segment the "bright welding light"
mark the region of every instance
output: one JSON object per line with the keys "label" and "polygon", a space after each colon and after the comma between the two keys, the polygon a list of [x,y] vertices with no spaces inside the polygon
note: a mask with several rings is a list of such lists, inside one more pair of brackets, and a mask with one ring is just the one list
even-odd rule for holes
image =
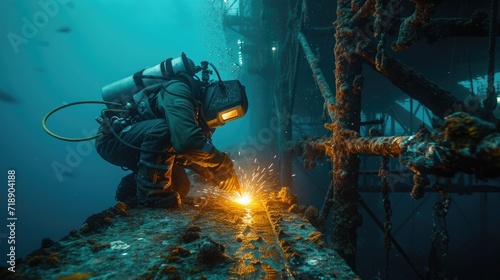
{"label": "bright welding light", "polygon": [[234,201],[239,203],[243,205],[248,205],[252,201],[251,197],[248,193],[244,193],[240,196],[239,194],[234,200]]}

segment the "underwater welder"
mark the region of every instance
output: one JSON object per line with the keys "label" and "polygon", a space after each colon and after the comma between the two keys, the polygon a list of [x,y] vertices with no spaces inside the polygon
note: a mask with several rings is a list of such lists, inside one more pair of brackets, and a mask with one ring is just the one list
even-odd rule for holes
{"label": "underwater welder", "polygon": [[[221,189],[229,192],[240,191],[240,185],[231,158],[225,153],[220,151],[213,145],[211,137],[216,127],[243,116],[247,112],[248,104],[245,89],[238,80],[222,81],[214,65],[204,60],[199,67],[183,53],[180,57],[170,58],[155,66],[103,87],[102,96],[107,103],[108,110],[103,110],[102,116],[96,118],[100,124],[95,144],[97,151],[105,161],[132,171],[119,182],[116,192],[116,199],[125,203],[129,206],[136,206],[170,208],[181,204],[181,198],[188,194],[191,184],[185,169],[189,169],[199,174]],[[208,68],[209,64],[217,74],[218,81],[209,80],[213,72]],[[202,79],[195,75],[200,71]]]}

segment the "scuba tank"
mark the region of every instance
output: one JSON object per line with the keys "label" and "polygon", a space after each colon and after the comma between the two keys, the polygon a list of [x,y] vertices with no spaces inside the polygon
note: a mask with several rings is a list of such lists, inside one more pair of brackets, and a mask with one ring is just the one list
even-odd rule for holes
{"label": "scuba tank", "polygon": [[[149,90],[141,91],[146,87],[150,86],[174,79],[181,79],[188,83],[190,88],[201,95],[197,97],[199,103],[201,116],[210,129],[221,126],[228,122],[242,117],[246,114],[248,107],[248,102],[245,87],[237,80],[222,81],[218,71],[214,65],[206,61],[202,61],[200,66],[195,66],[194,62],[183,53],[180,57],[174,58],[170,58],[150,68],[141,70],[133,75],[107,85],[102,88],[102,97],[104,101],[113,103],[106,103],[107,109],[120,109],[133,110],[133,116],[137,113],[144,119],[149,119],[154,117],[147,98]],[[201,87],[196,86],[194,82],[195,74],[201,71],[202,76],[201,83]],[[215,71],[219,81],[210,81],[210,76],[213,72],[208,69],[209,64]],[[154,87],[150,90],[155,91]]]}
{"label": "scuba tank", "polygon": [[[180,73],[184,73],[193,76],[201,69],[195,66],[194,62],[183,53],[182,53],[180,57],[174,58],[169,58],[159,64],[147,69],[144,69],[130,76],[107,85],[102,88],[102,97],[104,101],[119,103],[125,105],[132,99],[133,95],[140,91],[146,87],[166,81],[170,80]],[[110,109],[116,109],[120,106],[114,106],[108,103],[105,105]]]}

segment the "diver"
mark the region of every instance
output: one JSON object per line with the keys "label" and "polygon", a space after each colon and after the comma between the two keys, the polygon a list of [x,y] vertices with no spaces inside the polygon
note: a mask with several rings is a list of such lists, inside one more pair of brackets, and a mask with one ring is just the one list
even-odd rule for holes
{"label": "diver", "polygon": [[[201,66],[196,66],[183,52],[180,57],[170,58],[155,66],[103,87],[102,94],[104,100],[121,106],[107,105],[109,109],[103,111],[102,115],[96,118],[100,125],[95,144],[96,150],[104,160],[131,171],[129,175],[123,177],[116,190],[116,200],[121,201],[131,207],[139,206],[146,207],[173,208],[181,204],[181,199],[188,194],[191,184],[185,169],[190,169],[224,191],[231,192],[240,191],[240,186],[232,160],[227,154],[218,150],[213,144],[211,138],[215,128],[244,115],[248,107],[245,89],[238,80],[222,81],[216,68],[210,63],[206,61],[201,62]],[[208,69],[209,64],[219,77],[218,81],[208,80],[213,71]],[[197,77],[196,73],[202,71],[202,81]]]}

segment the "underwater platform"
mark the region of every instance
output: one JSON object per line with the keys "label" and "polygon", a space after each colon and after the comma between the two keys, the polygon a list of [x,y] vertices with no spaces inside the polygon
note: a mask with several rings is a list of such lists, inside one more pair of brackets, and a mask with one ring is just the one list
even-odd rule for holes
{"label": "underwater platform", "polygon": [[89,217],[78,231],[72,231],[58,242],[44,239],[41,247],[16,264],[16,272],[0,276],[4,279],[213,279],[359,279],[339,255],[324,243],[323,234],[315,229],[304,216],[305,207],[294,204],[293,196],[284,188],[280,191],[266,193],[266,199],[243,205],[226,198],[209,195],[201,189],[192,189],[179,208],[171,209],[128,208],[120,201],[113,207]]}

